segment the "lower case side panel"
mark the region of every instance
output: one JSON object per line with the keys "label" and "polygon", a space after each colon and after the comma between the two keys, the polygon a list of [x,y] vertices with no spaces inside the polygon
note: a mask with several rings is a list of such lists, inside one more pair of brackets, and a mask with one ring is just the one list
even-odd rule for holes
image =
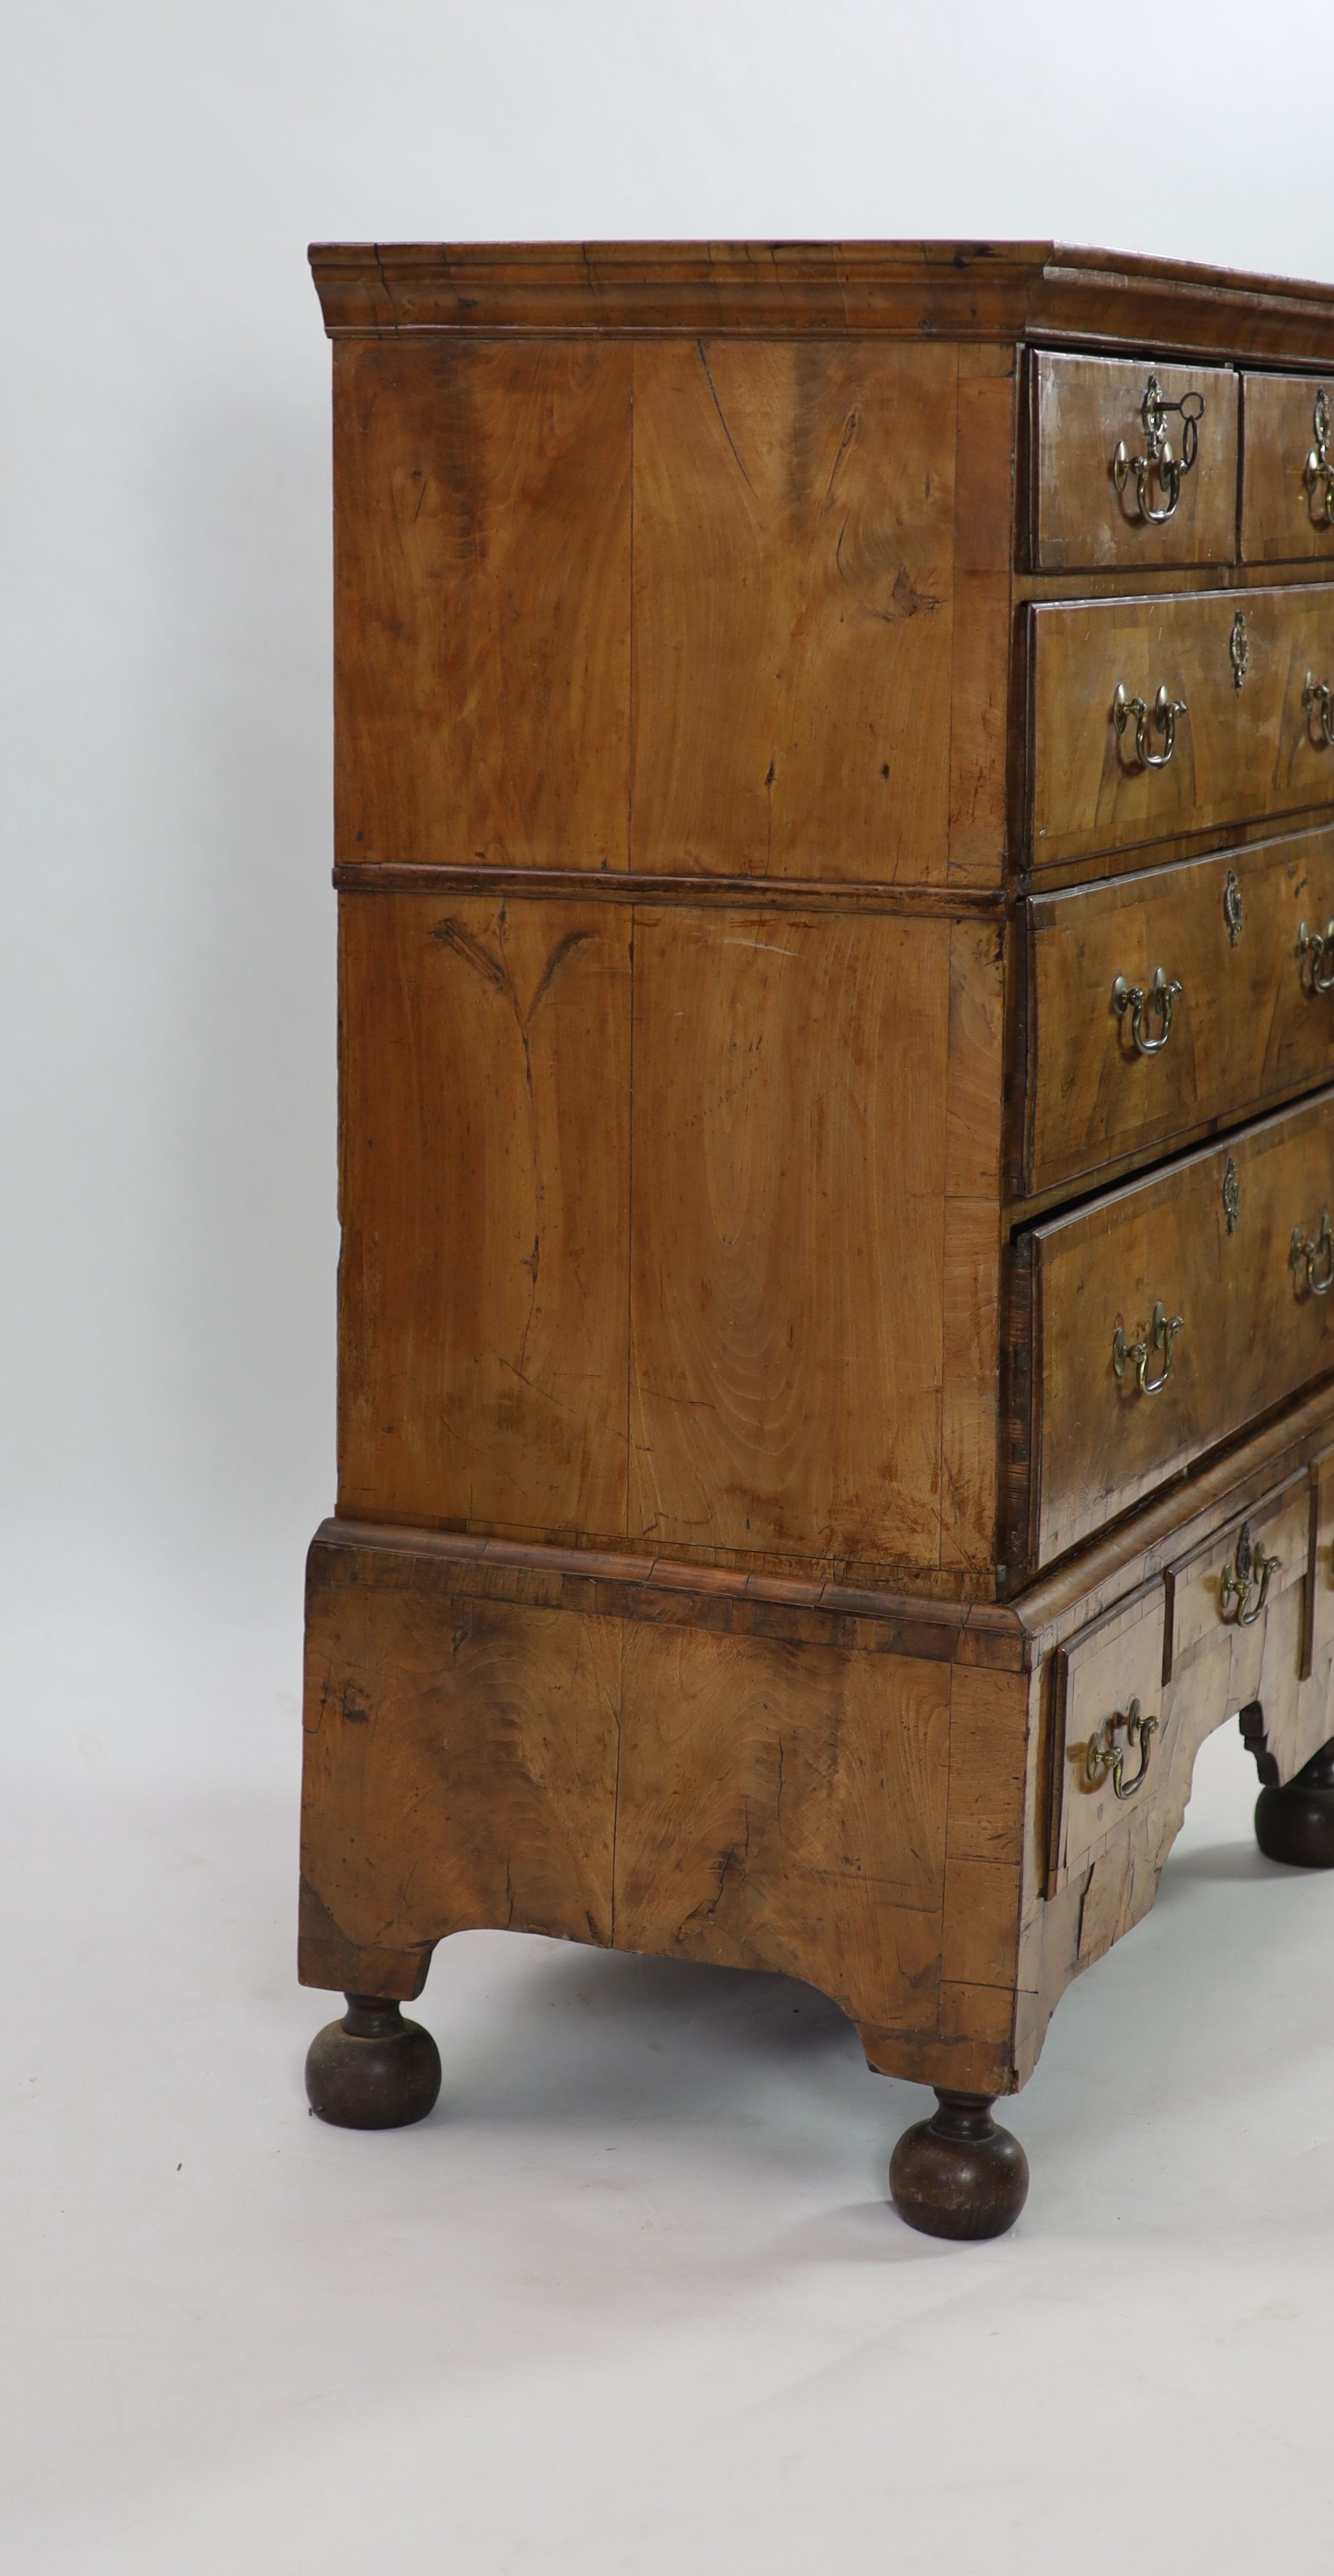
{"label": "lower case side panel", "polygon": [[410,1998],[421,1990],[433,1944],[457,1929],[507,1926],[627,1950],[793,1974],[833,1997],[856,2025],[873,2068],[930,2083],[995,2094],[1016,2086],[1024,1827],[1029,1790],[1029,1683],[1024,1673],[840,1642],[836,1618],[788,1617],[701,1595],[584,1584],[585,1607],[560,1606],[561,1586],[397,1547],[319,1541],[309,1565],[300,1975],[305,1983]]}

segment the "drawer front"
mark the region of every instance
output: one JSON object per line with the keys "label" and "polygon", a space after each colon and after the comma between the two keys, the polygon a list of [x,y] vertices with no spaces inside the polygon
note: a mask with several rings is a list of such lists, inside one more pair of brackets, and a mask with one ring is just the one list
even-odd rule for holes
{"label": "drawer front", "polygon": [[1334,584],[1031,607],[1032,737],[1032,857],[1036,867],[1334,804],[1334,746],[1324,737],[1322,718],[1334,727],[1329,701],[1313,697],[1307,681],[1334,691]]}
{"label": "drawer front", "polygon": [[1334,1274],[1334,1091],[1326,1090],[1158,1173],[1033,1228],[1016,1245],[1016,1337],[1031,1353],[1029,1552],[1038,1565],[1049,1562],[1202,1455],[1334,1367],[1334,1298],[1324,1292]]}
{"label": "drawer front", "polygon": [[1165,1586],[1164,1679],[1175,1679],[1193,1657],[1229,1638],[1232,1651],[1233,1695],[1238,1706],[1259,1693],[1266,1625],[1282,1597],[1307,1577],[1310,1548],[1311,1486],[1305,1468],[1166,1569]]}
{"label": "drawer front", "polygon": [[1162,1696],[1164,1597],[1161,1583],[1155,1582],[1137,1591],[1067,1642],[1056,1657],[1055,1768],[1051,1843],[1052,1883],[1086,1862],[1094,1850],[1127,1825],[1140,1802],[1151,1796],[1155,1762],[1161,1767],[1164,1750]]}
{"label": "drawer front", "polygon": [[1204,1123],[1238,1121],[1286,1089],[1334,1078],[1334,992],[1320,989],[1334,969],[1334,828],[1327,827],[1029,901],[1028,908],[1029,993],[1026,1187],[1034,1192],[1092,1173],[1120,1156],[1161,1144]]}
{"label": "drawer front", "polygon": [[1311,1492],[1311,1577],[1308,1589],[1308,1619],[1303,1668],[1308,1674],[1334,1643],[1334,1445],[1328,1446],[1311,1459],[1309,1469]]}
{"label": "drawer front", "polygon": [[[1036,569],[1163,566],[1234,560],[1236,540],[1238,429],[1238,378],[1227,368],[1165,366],[1139,358],[1092,358],[1038,352],[1034,359],[1034,563]],[[1179,472],[1187,448],[1186,421],[1199,408],[1188,444],[1194,460]]]}
{"label": "drawer front", "polygon": [[1244,379],[1244,424],[1241,529],[1241,555],[1248,562],[1297,561],[1334,555],[1334,377],[1326,384],[1312,378],[1250,375]]}

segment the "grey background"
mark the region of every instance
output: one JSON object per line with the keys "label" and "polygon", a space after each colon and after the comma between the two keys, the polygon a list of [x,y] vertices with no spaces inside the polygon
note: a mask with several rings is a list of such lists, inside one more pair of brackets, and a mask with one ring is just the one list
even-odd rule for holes
{"label": "grey background", "polygon": [[8,22],[0,161],[6,198],[3,442],[3,997],[3,1554],[12,1614],[21,1624],[154,1614],[164,1600],[259,1612],[295,1599],[305,1538],[331,1502],[334,1189],[327,348],[303,256],[308,238],[981,234],[1078,239],[1302,274],[1334,274],[1327,87],[1306,19],[1190,0],[1144,24],[1113,6],[792,5],[792,0],[563,0],[563,5],[247,0],[207,6],[45,1]]}

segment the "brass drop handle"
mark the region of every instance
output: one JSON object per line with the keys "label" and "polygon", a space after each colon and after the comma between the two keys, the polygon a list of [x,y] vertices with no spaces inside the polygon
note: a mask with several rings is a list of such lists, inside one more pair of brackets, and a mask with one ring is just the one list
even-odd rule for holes
{"label": "brass drop handle", "polygon": [[[1183,994],[1183,985],[1177,980],[1168,981],[1162,967],[1158,965],[1147,994],[1143,988],[1131,987],[1123,976],[1116,976],[1112,989],[1112,1004],[1118,1016],[1123,1019],[1128,1010],[1131,1014],[1131,1029],[1135,1046],[1140,1055],[1151,1056],[1163,1050],[1171,1034],[1173,1005]],[[1154,1039],[1145,1034],[1149,1012],[1158,1012],[1161,1022],[1161,1034]]]}
{"label": "brass drop handle", "polygon": [[[1329,399],[1322,386],[1316,393],[1313,411],[1313,428],[1314,444],[1306,459],[1303,476],[1313,524],[1326,530],[1334,525],[1334,468],[1330,455],[1331,424]],[[1323,483],[1324,488],[1323,507],[1317,508],[1317,496]]]}
{"label": "brass drop handle", "polygon": [[[1127,1366],[1134,1366],[1139,1390],[1150,1395],[1161,1390],[1170,1376],[1176,1339],[1185,1326],[1183,1317],[1168,1318],[1163,1303],[1159,1300],[1154,1305],[1148,1338],[1128,1344],[1121,1326],[1115,1329],[1112,1339],[1112,1357],[1115,1374],[1120,1379]],[[1150,1381],[1147,1372],[1153,1351],[1163,1354],[1164,1364],[1159,1375]]]}
{"label": "brass drop handle", "polygon": [[[1309,964],[1309,990],[1321,994],[1334,990],[1334,919],[1330,919],[1323,933],[1310,931],[1304,921],[1300,922],[1297,944],[1297,954],[1303,982],[1307,981],[1307,969]],[[1326,970],[1322,972],[1322,959],[1327,961]]]}
{"label": "brass drop handle", "polygon": [[1239,1534],[1234,1561],[1225,1566],[1220,1579],[1219,1602],[1220,1615],[1226,1623],[1247,1627],[1256,1623],[1264,1609],[1272,1573],[1281,1570],[1281,1560],[1252,1543],[1250,1528],[1247,1522]]}
{"label": "brass drop handle", "polygon": [[[1334,1285],[1334,1232],[1327,1207],[1322,1213],[1319,1226],[1314,1239],[1305,1238],[1300,1224],[1293,1228],[1290,1246],[1290,1266],[1299,1277],[1304,1267],[1306,1289],[1311,1295],[1324,1297]],[[1323,1260],[1324,1266],[1323,1275],[1317,1279],[1316,1272]]]}
{"label": "brass drop handle", "polygon": [[[1124,440],[1119,441],[1112,457],[1112,475],[1117,490],[1123,494],[1129,477],[1134,475],[1140,519],[1149,524],[1163,524],[1172,517],[1180,501],[1182,482],[1194,466],[1198,448],[1198,424],[1205,410],[1204,397],[1192,389],[1177,403],[1166,402],[1155,374],[1150,374],[1140,410],[1145,432],[1145,455],[1130,458]],[[1182,455],[1178,461],[1166,433],[1166,419],[1174,414],[1182,420]],[[1155,476],[1164,505],[1153,506],[1152,485]]]}
{"label": "brass drop handle", "polygon": [[1325,744],[1334,746],[1334,705],[1329,684],[1315,681],[1313,673],[1308,670],[1305,675],[1302,703],[1309,716],[1312,710],[1316,711],[1319,735]]}
{"label": "brass drop handle", "polygon": [[[1142,1715],[1138,1697],[1132,1698],[1126,1711],[1114,1713],[1088,1744],[1086,1752],[1086,1777],[1090,1788],[1097,1788],[1109,1772],[1114,1795],[1120,1802],[1132,1798],[1143,1786],[1149,1770],[1152,1737],[1159,1730],[1157,1717]],[[1128,1782],[1123,1775],[1126,1750],[1137,1743],[1140,1751],[1139,1769]],[[1114,1739],[1119,1732],[1125,1733],[1126,1746],[1118,1745]]]}
{"label": "brass drop handle", "polygon": [[[1118,737],[1123,735],[1132,716],[1135,721],[1135,741],[1137,758],[1141,766],[1150,770],[1164,769],[1171,760],[1175,746],[1176,719],[1188,713],[1185,702],[1170,700],[1165,685],[1160,685],[1151,711],[1141,697],[1129,698],[1123,684],[1119,683],[1113,699],[1112,718]],[[1163,737],[1164,748],[1157,754],[1150,747],[1150,721]]]}

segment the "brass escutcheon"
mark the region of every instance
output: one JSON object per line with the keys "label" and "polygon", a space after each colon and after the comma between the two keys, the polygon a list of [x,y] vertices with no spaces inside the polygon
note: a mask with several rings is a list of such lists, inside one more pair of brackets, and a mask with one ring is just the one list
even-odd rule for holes
{"label": "brass escutcheon", "polygon": [[[1179,980],[1168,981],[1162,967],[1158,965],[1147,993],[1143,988],[1131,987],[1124,976],[1118,975],[1113,982],[1111,1000],[1118,1017],[1124,1020],[1127,1011],[1131,1014],[1131,1029],[1135,1047],[1140,1054],[1150,1056],[1162,1051],[1171,1035],[1173,1006],[1182,996],[1184,988]],[[1148,1013],[1157,1011],[1161,1021],[1161,1034],[1154,1039],[1146,1035]]]}
{"label": "brass escutcheon", "polygon": [[[1334,988],[1334,919],[1330,919],[1323,933],[1310,931],[1304,920],[1299,924],[1297,954],[1302,981],[1311,992],[1324,994]],[[1322,959],[1327,961],[1327,969],[1322,973]]]}
{"label": "brass escutcheon", "polygon": [[[1112,476],[1118,492],[1124,493],[1128,479],[1134,475],[1139,515],[1148,524],[1162,524],[1171,518],[1178,506],[1183,480],[1193,468],[1198,450],[1198,425],[1206,407],[1202,394],[1189,390],[1178,403],[1166,402],[1155,374],[1150,373],[1140,409],[1145,435],[1145,454],[1131,459],[1124,440],[1119,441],[1112,458]],[[1178,461],[1166,434],[1166,421],[1174,414],[1182,421],[1182,455]],[[1155,508],[1151,490],[1155,479],[1164,504]]]}
{"label": "brass escutcheon", "polygon": [[[1300,1275],[1304,1267],[1306,1289],[1309,1294],[1323,1298],[1334,1284],[1334,1232],[1327,1207],[1323,1212],[1314,1238],[1306,1238],[1300,1225],[1294,1226],[1290,1244],[1290,1265],[1297,1277],[1298,1293],[1301,1287]],[[1323,1276],[1317,1278],[1316,1271],[1322,1260],[1325,1265]]]}
{"label": "brass escutcheon", "polygon": [[[1171,761],[1175,745],[1176,719],[1188,712],[1186,702],[1170,700],[1165,684],[1160,684],[1151,711],[1142,697],[1128,698],[1124,683],[1118,683],[1113,702],[1112,719],[1117,735],[1123,737],[1130,719],[1134,717],[1136,753],[1140,766],[1152,770],[1164,769]],[[1150,722],[1163,737],[1164,749],[1155,754],[1150,747]]]}
{"label": "brass escutcheon", "polygon": [[[1159,1730],[1157,1717],[1142,1715],[1138,1697],[1132,1698],[1126,1711],[1111,1715],[1087,1745],[1085,1769],[1088,1786],[1095,1789],[1100,1786],[1106,1774],[1110,1773],[1113,1792],[1118,1800],[1125,1801],[1134,1796],[1143,1785],[1149,1770],[1152,1736]],[[1138,1743],[1140,1750],[1140,1768],[1128,1782],[1124,1776],[1125,1753],[1128,1747]],[[1126,1746],[1115,1744],[1114,1737],[1124,1730]]]}
{"label": "brass escutcheon", "polygon": [[[1313,428],[1314,444],[1306,459],[1303,475],[1312,521],[1318,527],[1327,529],[1334,525],[1334,469],[1330,457],[1331,422],[1329,399],[1322,386],[1316,393],[1313,410]],[[1317,508],[1317,496],[1323,483],[1324,489],[1323,507]]]}
{"label": "brass escutcheon", "polygon": [[1229,868],[1223,894],[1223,908],[1225,921],[1231,945],[1235,947],[1240,937],[1244,915],[1243,901],[1238,881],[1234,871]]}
{"label": "brass escutcheon", "polygon": [[1220,1617],[1227,1623],[1247,1627],[1256,1623],[1265,1607],[1271,1575],[1281,1569],[1281,1561],[1252,1543],[1249,1523],[1244,1523],[1238,1538],[1234,1560],[1225,1566],[1220,1579],[1219,1600]]}
{"label": "brass escutcheon", "polygon": [[1319,736],[1325,745],[1334,745],[1334,705],[1329,684],[1316,681],[1312,672],[1308,670],[1305,675],[1302,703],[1309,716],[1313,710],[1316,714]]}
{"label": "brass escutcheon", "polygon": [[1229,1154],[1226,1163],[1221,1192],[1228,1234],[1234,1233],[1239,1218],[1240,1206],[1240,1187],[1237,1166],[1234,1158]]}
{"label": "brass escutcheon", "polygon": [[1235,615],[1230,637],[1229,648],[1234,684],[1237,691],[1243,688],[1249,664],[1249,643],[1244,614],[1239,609]]}
{"label": "brass escutcheon", "polygon": [[[1128,1344],[1121,1326],[1115,1328],[1112,1340],[1112,1358],[1115,1375],[1121,1378],[1127,1366],[1134,1366],[1139,1390],[1150,1395],[1159,1391],[1166,1383],[1171,1371],[1176,1339],[1184,1328],[1184,1319],[1179,1315],[1169,1319],[1161,1299],[1154,1304],[1148,1338]],[[1156,1350],[1164,1355],[1164,1364],[1159,1375],[1150,1381],[1147,1373],[1151,1355]]]}

